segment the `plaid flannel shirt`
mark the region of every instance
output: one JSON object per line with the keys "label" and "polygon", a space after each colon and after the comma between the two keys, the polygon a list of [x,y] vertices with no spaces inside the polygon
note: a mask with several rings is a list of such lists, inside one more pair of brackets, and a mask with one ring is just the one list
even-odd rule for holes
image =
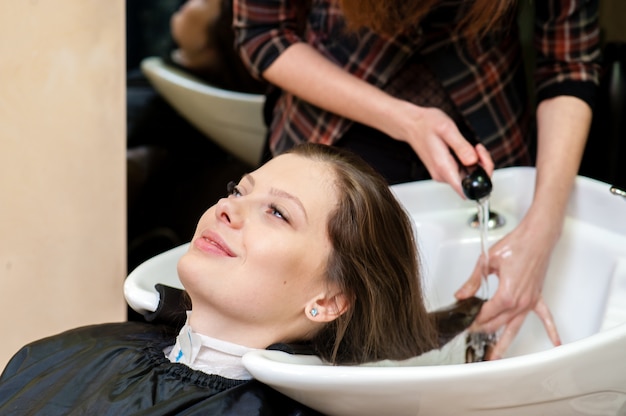
{"label": "plaid flannel shirt", "polygon": [[[443,0],[412,31],[392,38],[377,35],[367,29],[351,35],[344,31],[345,25],[337,0],[313,0],[307,15],[304,33],[298,30],[298,13],[302,14],[304,0],[234,0],[234,24],[237,45],[244,62],[255,76],[261,78],[263,73],[282,52],[295,42],[307,42],[327,58],[353,75],[388,92],[393,78],[402,74],[403,68],[417,53],[434,73],[474,137],[488,148],[497,167],[525,164],[530,162],[528,146],[533,133],[530,101],[527,96],[526,80],[515,10],[510,11],[506,25],[481,39],[465,39],[455,25],[468,7],[467,0]],[[598,0],[542,0],[534,2],[535,93],[537,103],[544,99],[561,95],[577,96],[592,105],[599,76]],[[271,152],[278,154],[297,143],[308,141],[330,144],[336,142],[351,125],[351,121],[312,105],[283,91],[274,106],[269,136]],[[412,88],[411,76],[404,76],[405,88],[393,87],[393,95],[418,104],[421,91]]]}

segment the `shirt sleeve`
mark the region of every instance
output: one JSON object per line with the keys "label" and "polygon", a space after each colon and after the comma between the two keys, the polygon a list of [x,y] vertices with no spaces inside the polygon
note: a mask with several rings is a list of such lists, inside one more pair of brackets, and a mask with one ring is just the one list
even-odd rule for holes
{"label": "shirt sleeve", "polygon": [[583,100],[593,107],[597,86],[599,82],[600,35],[598,11],[598,0],[544,0],[535,2],[535,32],[534,43],[536,54],[535,84],[537,95],[537,102],[560,95],[575,96]]}
{"label": "shirt sleeve", "polygon": [[257,78],[262,78],[262,74],[278,57],[281,53],[294,43],[303,42],[298,33],[298,17],[305,2],[301,0],[234,0],[233,7],[234,20],[233,25],[235,36],[235,46],[248,70]]}

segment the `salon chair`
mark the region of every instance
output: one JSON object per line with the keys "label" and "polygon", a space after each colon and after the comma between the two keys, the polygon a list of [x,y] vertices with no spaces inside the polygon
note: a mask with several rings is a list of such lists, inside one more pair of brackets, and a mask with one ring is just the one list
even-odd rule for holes
{"label": "salon chair", "polygon": [[144,58],[141,64],[141,70],[153,86],[170,104],[177,111],[194,126],[214,142],[237,158],[253,167],[260,165],[264,147],[266,132],[262,111],[265,98],[263,94],[251,94],[220,89],[209,85],[198,78],[170,65],[158,57]]}

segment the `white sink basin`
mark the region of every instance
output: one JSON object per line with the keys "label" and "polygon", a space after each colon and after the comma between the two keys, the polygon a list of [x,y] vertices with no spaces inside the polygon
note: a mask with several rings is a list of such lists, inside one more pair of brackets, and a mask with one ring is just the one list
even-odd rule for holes
{"label": "white sink basin", "polygon": [[[529,316],[504,359],[492,362],[433,366],[326,366],[314,357],[301,357],[274,351],[259,351],[244,356],[244,364],[255,377],[287,395],[329,415],[535,415],[609,415],[626,414],[626,203],[609,192],[609,185],[579,176],[569,205],[563,235],[555,250],[546,280],[543,295],[553,314],[564,344],[556,348],[552,347],[540,321],[533,315]],[[425,280],[425,287],[430,310],[454,302],[453,294],[469,276],[480,253],[480,232],[468,226],[468,221],[477,211],[475,202],[461,200],[448,186],[430,181],[393,186],[394,191],[415,221]],[[492,209],[506,218],[506,226],[489,232],[489,243],[495,242],[516,225],[530,204],[534,186],[534,168],[509,168],[496,171],[493,177]],[[490,280],[490,292],[495,292],[497,278]]]}
{"label": "white sink basin", "polygon": [[[626,315],[616,316],[614,309],[607,315],[607,299],[613,302],[620,292],[609,288],[625,279],[626,253],[626,203],[609,192],[610,186],[587,178],[578,178],[568,210],[562,237],[554,252],[548,272],[543,295],[552,311],[564,344],[592,335],[600,330],[626,321]],[[454,303],[453,294],[465,281],[474,268],[480,252],[480,232],[466,224],[477,211],[475,202],[461,200],[445,185],[429,181],[421,183],[403,184],[393,188],[415,222],[424,270],[426,293],[432,309]],[[534,168],[510,168],[497,171],[493,179],[494,188],[490,201],[491,209],[506,218],[506,226],[489,232],[489,243],[493,244],[516,226],[532,200],[534,185]],[[539,319],[532,315],[508,352],[509,357],[552,348]],[[490,294],[494,293],[499,281],[493,276],[489,282]]]}

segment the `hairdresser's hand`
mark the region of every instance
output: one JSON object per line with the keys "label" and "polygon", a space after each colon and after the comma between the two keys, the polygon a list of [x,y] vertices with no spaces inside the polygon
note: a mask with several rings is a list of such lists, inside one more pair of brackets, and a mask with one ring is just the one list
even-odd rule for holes
{"label": "hairdresser's hand", "polygon": [[216,25],[221,13],[220,1],[187,0],[172,16],[170,20],[170,29],[172,37],[178,48],[172,52],[171,58],[174,62],[188,69],[199,70],[214,68],[218,65],[216,51],[215,40],[210,38],[214,31],[212,27]]}
{"label": "hairdresser's hand", "polygon": [[405,120],[411,121],[404,128],[404,133],[400,136],[402,140],[410,144],[425,165],[434,180],[448,183],[461,197],[465,198],[461,186],[461,178],[459,172],[459,167],[451,153],[452,151],[463,165],[468,166],[479,163],[490,176],[493,172],[494,164],[486,148],[480,144],[474,147],[463,137],[453,120],[442,111],[436,108],[427,108],[415,106],[411,104],[412,108],[405,108],[406,114]]}
{"label": "hairdresser's hand", "polygon": [[[498,288],[492,299],[484,304],[474,324],[474,329],[489,333],[502,329],[499,340],[488,358],[493,359],[501,358],[516,336],[529,312],[534,311],[542,321],[550,339],[555,346],[561,343],[552,315],[543,300],[541,293],[551,254],[558,237],[550,226],[544,226],[541,220],[534,223],[532,219],[527,217],[517,228],[491,247],[489,251],[489,272],[496,274],[499,278]],[[459,299],[470,297],[478,291],[482,282],[483,259],[481,256],[471,276],[455,295]]]}

